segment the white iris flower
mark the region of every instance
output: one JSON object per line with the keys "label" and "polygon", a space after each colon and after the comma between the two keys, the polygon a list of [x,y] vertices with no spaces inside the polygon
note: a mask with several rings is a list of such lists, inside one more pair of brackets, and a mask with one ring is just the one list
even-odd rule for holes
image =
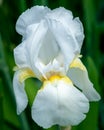
{"label": "white iris flower", "polygon": [[101,98],[93,87],[93,85],[89,80],[87,71],[85,67],[82,63],[80,59],[80,52],[84,37],[82,24],[78,18],[73,18],[72,12],[65,9],[61,7],[53,10],[43,6],[35,6],[30,9],[26,10],[19,18],[17,21],[16,28],[17,32],[22,35],[22,43],[14,49],[14,54],[15,60],[17,67],[16,71],[14,75],[13,83],[17,106],[17,114],[19,114],[27,107],[28,101],[27,95],[24,88],[25,86],[25,80],[30,77],[34,77],[37,78],[43,82],[43,85],[39,91],[38,91],[33,103],[31,110],[33,119],[36,123],[44,128],[48,128],[53,125],[57,124],[61,126],[75,125],[79,124],[83,120],[84,120],[89,109],[89,101],[97,101]]}

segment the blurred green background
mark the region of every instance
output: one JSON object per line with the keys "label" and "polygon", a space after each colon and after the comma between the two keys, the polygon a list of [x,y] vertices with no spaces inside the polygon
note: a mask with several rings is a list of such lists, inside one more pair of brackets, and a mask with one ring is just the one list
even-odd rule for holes
{"label": "blurred green background", "polygon": [[[103,94],[104,88],[104,84],[103,80],[104,76],[104,47],[103,43],[104,35],[104,0],[0,0],[0,130],[43,130],[43,129],[36,125],[31,118],[31,109],[32,102],[37,91],[39,86],[41,86],[41,83],[36,79],[28,79],[26,82],[26,90],[29,97],[29,104],[25,111],[19,116],[17,116],[16,111],[16,107],[12,84],[13,74],[13,67],[15,66],[13,54],[13,50],[21,41],[21,36],[15,32],[15,24],[17,19],[22,12],[34,5],[46,5],[52,9],[56,8],[57,7],[62,6],[72,11],[74,16],[74,17],[78,16],[82,22],[84,26],[85,38],[84,43],[82,49],[83,58],[82,59],[88,70],[89,75],[91,80],[94,84],[94,86],[98,92],[99,92],[102,97],[101,101],[100,102],[96,102],[90,103],[91,105],[89,113],[87,114],[87,118],[79,125],[72,128],[72,130],[104,130],[104,92]],[[53,126],[53,127],[48,130],[59,130],[58,126]]]}

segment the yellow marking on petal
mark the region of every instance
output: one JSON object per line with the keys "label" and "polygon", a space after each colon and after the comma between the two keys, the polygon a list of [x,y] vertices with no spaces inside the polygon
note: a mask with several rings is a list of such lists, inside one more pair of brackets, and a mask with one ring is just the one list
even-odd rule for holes
{"label": "yellow marking on petal", "polygon": [[71,79],[66,76],[65,75],[62,79],[63,82],[64,80],[64,82],[69,84],[73,84],[71,80]]}
{"label": "yellow marking on petal", "polygon": [[49,79],[44,81],[42,86],[40,90],[39,91],[39,92],[43,90],[46,86],[50,84],[50,85],[57,86],[61,81],[65,83],[65,84],[69,84],[73,85],[72,81],[66,76],[60,77],[62,76],[56,75],[52,75]]}
{"label": "yellow marking on petal", "polygon": [[28,78],[33,77],[35,77],[35,75],[32,70],[31,70],[27,68],[23,69],[22,69],[20,73],[19,80],[21,83]]}
{"label": "yellow marking on petal", "polygon": [[49,81],[54,82],[52,81],[59,80],[60,80],[61,77],[58,75],[52,75],[49,79]]}
{"label": "yellow marking on petal", "polygon": [[73,82],[66,76],[53,75],[53,77],[52,75],[49,79],[50,82],[60,81],[64,81],[64,82],[69,84]]}
{"label": "yellow marking on petal", "polygon": [[86,71],[86,67],[84,66],[80,59],[76,58],[77,59],[74,59],[70,65],[70,68],[78,68],[84,71]]}

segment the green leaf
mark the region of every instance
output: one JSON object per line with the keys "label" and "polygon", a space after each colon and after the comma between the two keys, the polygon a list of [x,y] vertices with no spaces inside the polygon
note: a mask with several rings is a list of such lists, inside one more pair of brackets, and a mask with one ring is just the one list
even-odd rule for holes
{"label": "green leaf", "polygon": [[15,100],[13,92],[13,88],[10,75],[9,70],[9,68],[6,62],[5,55],[4,51],[3,44],[2,40],[0,38],[0,59],[1,57],[0,62],[0,72],[1,80],[3,83],[3,96],[4,94],[3,101],[3,106],[4,118],[6,121],[7,122],[10,124],[11,124],[11,126],[19,127],[20,125],[21,129],[28,130],[29,130],[29,126],[26,118],[24,114],[23,114],[19,116],[18,117],[16,113]]}
{"label": "green leaf", "polygon": [[33,0],[33,5],[41,5],[48,6],[48,0]]}
{"label": "green leaf", "polygon": [[50,128],[47,129],[49,130],[58,130],[59,129],[57,125],[55,125]]}
{"label": "green leaf", "polygon": [[3,112],[3,91],[2,87],[3,89],[2,83],[0,78],[0,130],[3,130],[4,122],[4,118],[3,115],[4,117]]}
{"label": "green leaf", "polygon": [[98,117],[99,103],[97,102],[92,102],[94,103],[90,103],[90,110],[87,115],[86,119],[79,125],[77,130],[97,130],[98,126]]}

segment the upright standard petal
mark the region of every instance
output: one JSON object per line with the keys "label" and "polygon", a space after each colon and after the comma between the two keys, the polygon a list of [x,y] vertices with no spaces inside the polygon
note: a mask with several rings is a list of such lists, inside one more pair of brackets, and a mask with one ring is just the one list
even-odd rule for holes
{"label": "upright standard petal", "polygon": [[94,88],[93,85],[89,79],[87,70],[86,70],[85,66],[84,66],[79,58],[75,59],[71,64],[69,70],[68,75],[76,86],[83,91],[83,92],[90,101],[96,101],[100,100],[100,96]]}
{"label": "upright standard petal", "polygon": [[50,9],[46,7],[42,6],[35,6],[27,10],[23,13],[21,14],[17,21],[16,25],[16,29],[18,33],[24,36],[25,32],[26,32],[26,28],[30,25],[32,24],[39,23],[44,17],[49,11],[50,13]]}
{"label": "upright standard petal", "polygon": [[63,54],[65,66],[67,71],[69,65],[72,61],[72,60],[78,52],[77,51],[76,44],[73,38],[71,33],[70,32],[66,32],[68,31],[64,28],[63,23],[62,25],[60,21],[59,21],[48,19],[49,28],[53,34],[58,45],[60,49],[62,54]]}
{"label": "upright standard petal", "polygon": [[[27,35],[29,35],[29,37],[27,38],[26,43],[26,49],[28,53],[29,59],[30,57],[30,62],[32,70],[36,73],[37,72],[36,63],[39,59],[40,47],[41,49],[44,40],[47,34],[48,28],[47,24],[43,19],[40,23],[36,24],[30,25],[27,30]],[[32,34],[30,35],[28,34]]]}
{"label": "upright standard petal", "polygon": [[88,100],[83,94],[83,93],[76,89],[71,82],[67,77],[60,78],[56,76],[57,77],[52,76],[54,77],[51,77],[50,81],[45,81],[43,87],[39,90],[37,94],[34,102],[32,108],[32,117],[35,122],[39,125],[45,128],[48,128],[52,126],[53,125],[57,124],[61,126],[75,125],[79,124],[82,120],[84,120],[86,116],[84,113],[87,113],[89,109],[89,104]]}
{"label": "upright standard petal", "polygon": [[43,42],[41,48],[40,49],[39,58],[45,65],[49,63],[49,62],[54,60],[54,58],[55,58],[59,55],[60,49],[57,43],[55,38],[50,30],[48,29],[47,33],[45,37],[42,42]]}
{"label": "upright standard petal", "polygon": [[19,79],[21,72],[22,71],[19,71],[15,72],[13,80],[13,84],[14,92],[16,100],[17,108],[17,114],[19,114],[26,108],[28,101],[28,100],[24,87],[24,82],[20,82]]}
{"label": "upright standard petal", "polygon": [[32,69],[36,75],[37,78],[41,79],[42,75],[41,74],[36,66],[36,63],[38,60],[40,49],[43,44],[43,42],[47,33],[48,28],[46,24],[48,24],[43,20],[39,23],[30,25],[27,27],[25,39],[23,41],[19,46],[14,49],[14,55],[17,66],[22,67],[20,68],[24,67],[28,67]]}
{"label": "upright standard petal", "polygon": [[46,14],[46,16],[50,18],[51,20],[55,20],[61,22],[66,30],[67,30],[67,34],[68,32],[71,33],[72,36],[76,43],[76,48],[77,46],[78,50],[79,53],[83,42],[84,36],[83,26],[80,20],[78,19],[80,18],[73,18],[73,15],[71,11],[64,9],[66,8],[61,7],[59,8],[57,8]]}

